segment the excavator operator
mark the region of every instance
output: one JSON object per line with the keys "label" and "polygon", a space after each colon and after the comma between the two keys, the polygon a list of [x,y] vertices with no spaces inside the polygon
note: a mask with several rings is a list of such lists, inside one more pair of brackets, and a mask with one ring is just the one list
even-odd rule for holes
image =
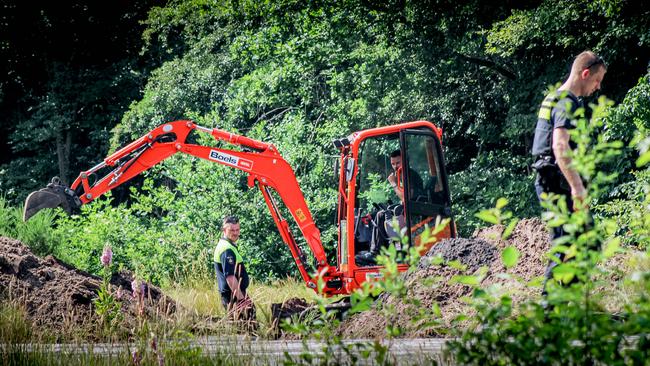
{"label": "excavator operator", "polygon": [[[361,253],[355,257],[358,264],[364,266],[375,265],[375,257],[379,254],[382,247],[388,246],[390,240],[399,239],[399,233],[395,232],[392,226],[393,217],[397,220],[400,228],[406,226],[404,214],[404,190],[398,185],[397,178],[397,172],[402,166],[402,158],[400,150],[395,150],[390,155],[390,163],[393,171],[387,178],[387,179],[401,203],[391,205],[377,212],[373,220],[373,224],[372,234],[369,251]],[[423,192],[423,180],[415,170],[408,169],[409,181],[411,187],[410,194],[413,198]],[[402,250],[399,246],[397,249]]]}
{"label": "excavator operator", "polygon": [[223,221],[222,227],[223,233],[214,251],[214,266],[218,285],[223,305],[229,316],[234,320],[254,320],[255,316],[255,310],[254,305],[246,292],[249,282],[249,277],[246,270],[242,256],[240,254],[236,244],[240,235],[240,228],[239,219],[235,216],[227,216]]}
{"label": "excavator operator", "polygon": [[[391,223],[391,218],[397,218],[400,228],[405,226],[403,201],[404,203],[404,193],[403,188],[400,188],[397,181],[397,172],[402,166],[402,158],[400,150],[395,150],[390,155],[390,162],[393,172],[386,178],[400,200],[399,204],[390,206],[386,209],[378,212],[375,219],[375,229],[372,236],[370,248],[370,252],[376,255],[380,252],[381,247],[387,246],[389,239],[399,235],[393,231]],[[410,193],[412,197],[419,195],[423,189],[423,182],[418,173],[411,169],[408,170],[410,184],[411,188]]]}

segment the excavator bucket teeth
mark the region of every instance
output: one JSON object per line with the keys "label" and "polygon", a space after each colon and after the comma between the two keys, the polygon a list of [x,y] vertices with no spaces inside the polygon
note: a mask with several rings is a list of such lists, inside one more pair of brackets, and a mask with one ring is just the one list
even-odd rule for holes
{"label": "excavator bucket teeth", "polygon": [[24,207],[23,220],[26,221],[43,209],[60,207],[63,208],[66,213],[70,214],[81,205],[81,202],[72,190],[60,184],[58,180],[54,180],[46,188],[30,193],[26,199]]}

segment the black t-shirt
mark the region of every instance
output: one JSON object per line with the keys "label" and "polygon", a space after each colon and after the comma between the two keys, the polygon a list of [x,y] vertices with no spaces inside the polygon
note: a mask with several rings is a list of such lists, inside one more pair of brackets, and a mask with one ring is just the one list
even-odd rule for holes
{"label": "black t-shirt", "polygon": [[[557,91],[557,94],[547,96],[542,105],[538,119],[533,142],[532,154],[535,156],[553,156],[552,143],[552,136],[555,128],[562,128],[571,129],[575,128],[572,122],[572,117],[578,108],[582,108],[582,102],[573,94],[569,91]],[[559,98],[557,102],[552,108],[549,115],[550,119],[543,118],[542,115],[544,110],[554,98]],[[570,140],[570,148],[575,149],[575,143]]]}
{"label": "black t-shirt", "polygon": [[415,199],[419,196],[425,194],[423,181],[419,174],[414,170],[410,168],[409,171],[409,182],[411,187],[410,196],[411,201]]}
{"label": "black t-shirt", "polygon": [[249,277],[243,263],[237,263],[235,253],[230,249],[226,249],[221,255],[221,264],[215,263],[216,276],[220,292],[224,294],[230,294],[231,290],[227,283],[226,278],[228,276],[234,275],[240,282],[240,289],[245,293],[249,283]]}

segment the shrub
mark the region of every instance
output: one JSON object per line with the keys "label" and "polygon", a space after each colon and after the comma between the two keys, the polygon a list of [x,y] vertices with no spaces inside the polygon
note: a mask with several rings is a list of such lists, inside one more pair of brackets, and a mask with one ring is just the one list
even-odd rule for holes
{"label": "shrub", "polygon": [[32,251],[39,255],[46,255],[51,253],[56,244],[59,239],[53,227],[54,220],[57,213],[50,211],[42,212],[32,218],[27,222],[23,222],[22,217],[22,207],[12,207],[4,197],[0,197],[0,235],[17,239],[29,246]]}

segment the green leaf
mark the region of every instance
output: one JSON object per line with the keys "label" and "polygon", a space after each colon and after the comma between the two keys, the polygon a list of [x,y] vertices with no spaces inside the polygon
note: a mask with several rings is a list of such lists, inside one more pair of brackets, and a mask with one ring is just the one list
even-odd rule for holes
{"label": "green leaf", "polygon": [[477,299],[481,298],[485,298],[488,297],[488,293],[483,289],[477,288],[475,288],[472,294],[473,297]]}
{"label": "green leaf", "polygon": [[370,309],[373,301],[371,297],[367,297],[360,299],[357,303],[352,306],[349,311],[352,314],[365,311]]}
{"label": "green leaf", "polygon": [[442,313],[440,308],[437,302],[434,301],[432,305],[432,310],[434,315],[439,318],[442,317]]}
{"label": "green leaf", "polygon": [[477,286],[479,283],[479,279],[477,276],[465,275],[456,275],[451,278],[450,283],[458,283],[471,286]]}
{"label": "green leaf", "polygon": [[475,215],[476,217],[484,221],[494,224],[499,224],[498,219],[496,215],[494,215],[494,213],[489,210],[483,210],[476,214]]}
{"label": "green leaf", "polygon": [[460,261],[456,260],[452,260],[447,263],[448,266],[455,269],[462,271],[465,271],[467,267],[467,266],[462,264]]}
{"label": "green leaf", "polygon": [[562,217],[557,217],[553,219],[548,221],[547,224],[548,226],[552,228],[555,227],[559,227],[566,223],[566,219]]}
{"label": "green leaf", "polygon": [[[428,257],[429,263],[430,265],[434,265],[435,266],[440,265],[444,263],[444,259],[441,254],[438,254],[434,256],[429,258]],[[426,260],[428,258],[423,258],[423,260]]]}
{"label": "green leaf", "polygon": [[496,203],[496,207],[497,209],[501,209],[507,205],[508,204],[508,200],[506,198],[502,197],[498,199]]}
{"label": "green leaf", "polygon": [[553,269],[553,278],[560,282],[567,283],[571,281],[575,277],[576,273],[576,269],[571,265],[564,263],[560,264]]}
{"label": "green leaf", "polygon": [[620,238],[616,237],[608,241],[603,252],[603,255],[607,258],[611,257],[612,256],[617,252],[620,247]]}
{"label": "green leaf", "polygon": [[539,276],[532,278],[526,285],[527,287],[538,288],[542,286],[545,280],[545,277],[543,276]]}
{"label": "green leaf", "polygon": [[502,260],[505,267],[509,269],[515,266],[518,260],[520,254],[518,250],[514,247],[513,246],[509,246],[503,250],[502,255]]}
{"label": "green leaf", "polygon": [[636,161],[636,165],[637,167],[641,167],[647,165],[649,162],[650,164],[650,151],[648,151],[639,156],[639,157]]}
{"label": "green leaf", "polygon": [[507,240],[510,236],[516,227],[517,224],[519,220],[517,219],[512,219],[504,231],[502,235],[502,239],[505,240]]}

